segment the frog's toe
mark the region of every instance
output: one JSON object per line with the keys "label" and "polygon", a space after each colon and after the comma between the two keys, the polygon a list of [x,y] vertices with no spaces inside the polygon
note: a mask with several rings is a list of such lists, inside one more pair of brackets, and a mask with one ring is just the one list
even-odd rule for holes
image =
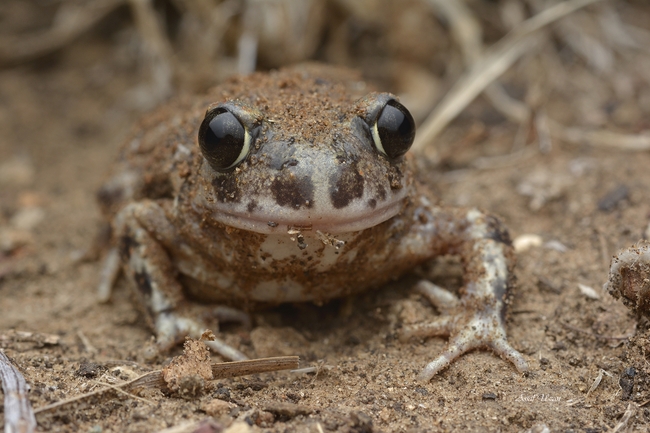
{"label": "frog's toe", "polygon": [[399,337],[401,341],[407,341],[412,338],[426,338],[436,336],[446,336],[450,335],[450,331],[453,324],[453,316],[442,316],[436,320],[429,322],[405,326],[401,331]]}
{"label": "frog's toe", "polygon": [[444,312],[452,311],[460,305],[460,299],[455,294],[427,280],[420,280],[414,287],[415,290],[428,299],[430,303],[436,307],[439,311]]}
{"label": "frog's toe", "polygon": [[233,323],[238,323],[242,325],[247,328],[251,328],[251,319],[249,314],[239,309],[226,306],[217,306],[210,309],[208,315],[216,319],[220,323],[226,323],[228,322]]}
{"label": "frog's toe", "polygon": [[418,376],[418,380],[425,382],[429,381],[439,372],[451,364],[456,359],[460,357],[465,352],[470,349],[461,346],[450,344],[446,350],[436,359],[428,364]]}
{"label": "frog's toe", "polygon": [[498,355],[514,364],[518,371],[521,373],[528,371],[528,365],[523,357],[520,352],[515,349],[509,344],[505,338],[499,338],[492,341],[489,345],[490,349]]}
{"label": "frog's toe", "polygon": [[[179,315],[173,312],[161,312],[156,318],[155,325],[157,336],[157,343],[161,350],[165,351],[179,343],[187,336],[195,338],[200,338],[204,331],[210,327],[209,321],[205,320],[197,320]],[[249,358],[246,355],[216,337],[214,340],[205,342],[207,346],[226,358],[234,361],[245,360]],[[226,307],[215,307],[212,311],[210,315],[218,318],[222,321],[236,321],[246,323],[250,323],[250,318],[244,312]]]}
{"label": "frog's toe", "polygon": [[414,337],[422,338],[434,336],[450,336],[448,346],[444,352],[426,366],[419,376],[420,380],[427,381],[462,355],[472,350],[480,348],[489,348],[498,355],[514,364],[518,371],[523,372],[528,371],[528,366],[522,355],[507,342],[505,330],[499,316],[488,311],[481,311],[471,315],[460,313],[441,317],[429,323],[413,325],[404,328],[401,334],[402,340]]}
{"label": "frog's toe", "polygon": [[428,381],[462,355],[472,350],[485,347],[489,348],[498,355],[508,360],[514,364],[518,371],[522,373],[528,370],[528,366],[522,355],[509,344],[504,336],[490,336],[480,335],[475,328],[468,327],[464,329],[458,334],[450,339],[449,344],[445,351],[433,361],[428,364],[419,375],[418,379],[422,381]]}
{"label": "frog's toe", "polygon": [[205,324],[189,318],[180,316],[172,312],[161,312],[156,316],[155,323],[155,327],[157,338],[157,343],[161,350],[168,350],[183,340],[187,336],[200,336],[206,328]]}

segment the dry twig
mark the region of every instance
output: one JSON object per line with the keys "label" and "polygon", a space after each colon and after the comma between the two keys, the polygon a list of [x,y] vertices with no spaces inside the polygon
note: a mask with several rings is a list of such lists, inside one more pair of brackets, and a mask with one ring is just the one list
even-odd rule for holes
{"label": "dry twig", "polygon": [[60,341],[60,336],[53,334],[37,333],[25,331],[8,330],[0,335],[0,343],[7,342],[25,342],[34,343],[38,348],[46,345],[58,345]]}
{"label": "dry twig", "polygon": [[125,0],[96,0],[79,4],[72,2],[62,3],[54,19],[52,28],[32,34],[22,34],[0,39],[0,63],[18,63],[37,58],[61,48],[91,28],[109,13],[125,2]]}
{"label": "dry twig", "polygon": [[601,383],[604,376],[605,375],[610,376],[608,377],[612,377],[614,376],[610,373],[600,368],[599,372],[592,385],[588,391],[586,395],[587,399],[589,397],[590,393],[594,391],[600,384]]}
{"label": "dry twig", "polygon": [[[213,380],[259,373],[291,369],[295,369],[298,365],[299,360],[297,356],[285,356],[283,357],[263,358],[244,361],[240,361],[211,364],[213,376]],[[163,379],[162,370],[156,370],[143,375],[135,379],[116,385],[97,390],[41,407],[35,410],[36,415],[42,413],[62,408],[70,404],[80,402],[95,396],[98,396],[108,391],[113,391],[132,392],[138,389],[154,388],[165,389],[166,385]]]}
{"label": "dry twig", "polygon": [[527,20],[503,38],[490,49],[492,50],[480,60],[475,62],[468,72],[459,79],[441,102],[422,125],[412,148],[416,152],[422,152],[453,119],[473,100],[502,74],[537,42],[537,32],[550,24],[583,7],[602,0],[569,0],[551,7]]}
{"label": "dry twig", "polygon": [[634,327],[628,334],[620,336],[605,336],[596,334],[593,332],[587,331],[577,327],[565,322],[561,321],[560,324],[567,329],[585,335],[590,336],[596,339],[608,341],[627,340],[631,338],[635,335],[636,331],[636,324]]}
{"label": "dry twig", "polygon": [[627,430],[630,419],[636,414],[638,407],[634,402],[630,402],[627,407],[626,411],[620,421],[612,431],[614,433],[618,433]]}
{"label": "dry twig", "polygon": [[0,377],[2,384],[4,395],[4,406],[5,428],[5,433],[30,433],[34,431],[36,426],[35,416],[29,400],[27,396],[28,392],[28,386],[23,376],[11,363],[2,350],[0,350]]}

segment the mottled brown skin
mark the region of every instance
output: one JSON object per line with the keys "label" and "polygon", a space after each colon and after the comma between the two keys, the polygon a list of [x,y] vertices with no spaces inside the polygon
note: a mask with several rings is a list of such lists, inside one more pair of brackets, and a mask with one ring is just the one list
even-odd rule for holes
{"label": "mottled brown skin", "polygon": [[[514,363],[521,372],[528,368],[522,356],[507,343],[504,326],[505,297],[512,282],[513,255],[508,234],[498,220],[475,209],[450,209],[433,205],[437,201],[412,175],[410,156],[391,158],[380,152],[372,132],[373,120],[394,95],[372,92],[349,70],[318,65],[305,65],[286,70],[231,79],[202,97],[176,100],[145,118],[123,148],[113,175],[98,194],[102,208],[112,223],[123,267],[164,347],[189,334],[200,334],[205,326],[204,313],[214,307],[187,301],[187,294],[198,300],[236,306],[303,301],[320,302],[374,288],[411,270],[414,266],[441,254],[458,254],[463,261],[466,282],[460,299],[433,289],[431,283],[421,283],[421,290],[440,309],[450,314],[428,324],[406,328],[404,336],[450,335],[450,348],[428,366],[421,377],[427,380],[463,353],[478,347],[488,347]],[[214,171],[197,145],[197,132],[207,109],[223,107],[235,115],[252,137],[251,150],[239,165],[226,171]]]}

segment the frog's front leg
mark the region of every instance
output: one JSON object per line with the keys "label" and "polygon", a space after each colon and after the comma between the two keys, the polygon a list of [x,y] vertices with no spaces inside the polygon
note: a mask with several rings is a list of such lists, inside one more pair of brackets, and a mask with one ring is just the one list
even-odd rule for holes
{"label": "frog's front leg", "polygon": [[[185,301],[182,287],[177,278],[177,272],[165,248],[180,243],[173,226],[168,219],[162,207],[152,200],[142,200],[128,205],[119,212],[115,219],[115,237],[118,242],[117,248],[122,261],[125,274],[130,281],[140,305],[144,307],[149,325],[156,331],[158,344],[162,349],[166,349],[181,341],[187,334],[198,339],[211,322],[217,325],[219,320],[248,321],[243,312],[225,307],[209,307]],[[207,343],[216,351],[228,358],[236,360],[247,359],[245,355],[219,340]]]}
{"label": "frog's front leg", "polygon": [[521,373],[529,369],[522,355],[509,344],[506,337],[505,324],[506,295],[513,281],[514,256],[508,233],[498,220],[476,209],[464,210],[445,210],[436,207],[429,215],[435,235],[434,253],[460,255],[464,269],[464,283],[460,298],[428,282],[421,282],[417,288],[445,315],[433,322],[406,327],[402,335],[404,339],[412,337],[449,336],[448,348],[422,371],[419,378],[427,381],[461,355],[476,348],[489,348],[502,357],[512,362]]}

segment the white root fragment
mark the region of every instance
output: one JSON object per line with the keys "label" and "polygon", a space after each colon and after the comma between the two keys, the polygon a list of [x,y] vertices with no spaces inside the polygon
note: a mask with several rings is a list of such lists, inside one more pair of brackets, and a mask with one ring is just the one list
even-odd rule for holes
{"label": "white root fragment", "polygon": [[598,375],[595,379],[594,382],[590,388],[587,393],[587,397],[589,397],[590,393],[594,391],[600,384],[601,383],[604,376],[605,375],[610,376],[608,377],[612,377],[614,376],[610,373],[602,369],[601,368]]}

